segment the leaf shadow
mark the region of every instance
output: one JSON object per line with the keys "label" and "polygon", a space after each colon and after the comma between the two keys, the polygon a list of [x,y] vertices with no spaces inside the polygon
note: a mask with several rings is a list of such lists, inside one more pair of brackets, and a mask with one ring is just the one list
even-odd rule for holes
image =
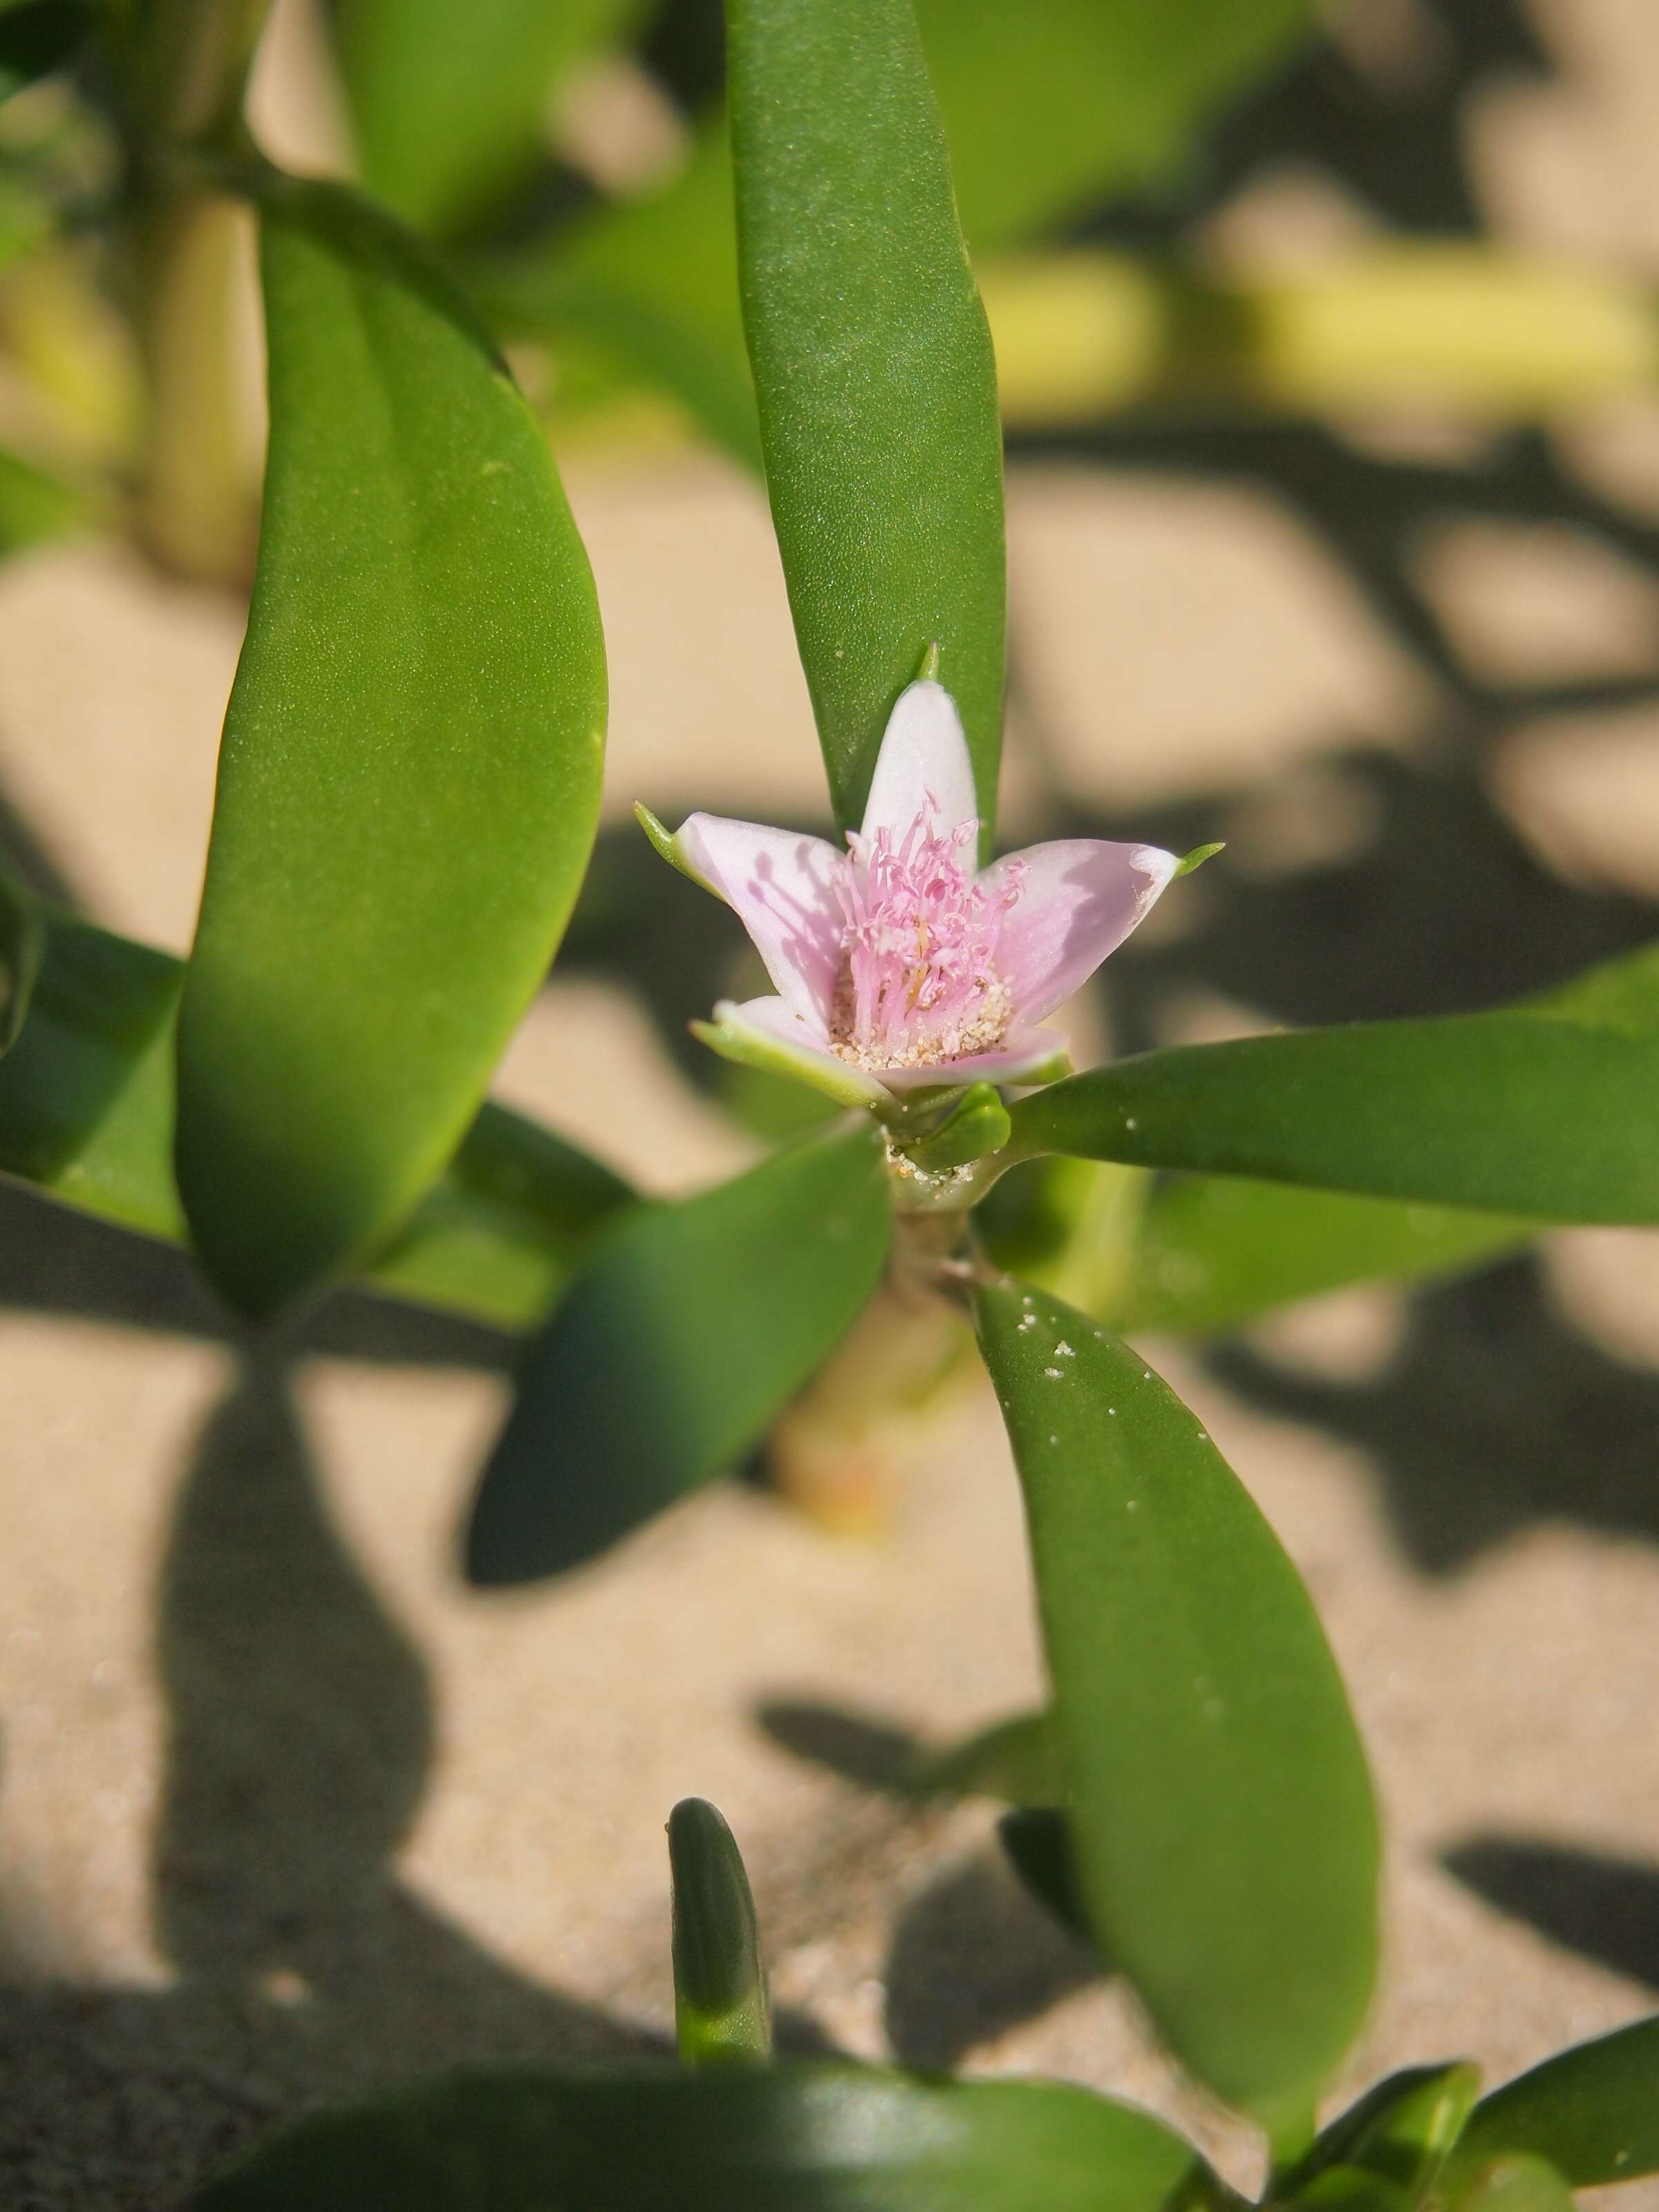
{"label": "leaf shadow", "polygon": [[1279,1416],[1311,1423],[1365,1451],[1377,1465],[1395,1529],[1414,1565],[1433,1574],[1457,1571],[1480,1552],[1538,1521],[1570,1521],[1609,1533],[1659,1542],[1659,1375],[1620,1364],[1568,1328],[1550,1306],[1537,1256],[1525,1252],[1470,1276],[1413,1293],[1405,1340],[1381,1376],[1358,1382],[1296,1373],[1248,1342],[1228,1340],[1207,1352],[1210,1370],[1248,1403]]}
{"label": "leaf shadow", "polygon": [[90,1984],[52,1966],[53,1943],[24,1939],[27,1912],[0,1947],[0,2042],[8,2052],[6,2108],[0,2120],[0,2194],[10,2203],[94,2203],[118,2212],[173,2202],[242,2143],[302,2112],[465,2061],[510,2058],[561,2062],[662,2049],[659,2037],[520,1974],[402,1883],[394,1862],[425,1791],[434,1754],[433,1692],[422,1660],[362,1579],[331,1525],[289,1402],[285,1358],[252,1358],[202,1433],[180,1493],[160,1577],[157,1661],[169,1726],[151,1867],[154,1937],[173,1978],[156,1988]]}
{"label": "leaf shadow", "polygon": [[1442,1852],[1442,1863],[1455,1877],[1501,1911],[1526,1922],[1555,1942],[1577,1951],[1616,1972],[1659,1990],[1659,1866],[1620,1859],[1569,1846],[1511,1837],[1479,1835]]}

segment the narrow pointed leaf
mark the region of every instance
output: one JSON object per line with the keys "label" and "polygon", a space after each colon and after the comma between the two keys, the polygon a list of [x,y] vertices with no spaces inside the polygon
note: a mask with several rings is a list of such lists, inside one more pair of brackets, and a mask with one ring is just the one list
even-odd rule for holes
{"label": "narrow pointed leaf", "polygon": [[1002,708],[1005,586],[1000,434],[989,335],[957,224],[945,142],[909,0],[727,0],[728,58],[742,301],[775,523],[838,819],[857,826],[889,713],[932,640],[940,646],[940,676],[963,712],[987,831],[994,810]]}
{"label": "narrow pointed leaf", "polygon": [[270,368],[271,432],[259,561],[246,639],[228,715],[202,911],[179,1020],[179,1176],[193,1233],[210,1273],[237,1305],[264,1314],[362,1259],[404,1220],[460,1139],[510,1032],[541,980],[571,908],[596,827],[605,702],[603,654],[591,576],[538,423],[439,270],[386,219],[336,188],[264,184],[263,258]]}
{"label": "narrow pointed leaf", "polygon": [[667,1825],[672,1886],[672,1954],[678,2044],[682,2061],[692,2066],[765,2063],[772,2053],[769,2007],[753,1899],[740,1853],[728,1826],[714,1805],[692,1797],[676,1805]]}
{"label": "narrow pointed leaf", "polygon": [[1477,2107],[1449,2163],[1447,2187],[1453,2193],[1469,2183],[1481,2166],[1517,2152],[1548,2160],[1574,2189],[1622,2181],[1659,2171],[1659,2020],[1658,2015],[1562,2052],[1490,2094]]}
{"label": "narrow pointed leaf", "polygon": [[[0,1170],[87,1213],[167,1241],[183,1242],[186,1231],[173,1181],[171,1138],[174,1116],[173,1024],[184,969],[174,958],[42,907],[43,943],[38,975],[15,1048],[0,1061]],[[544,1317],[590,1238],[634,1196],[619,1176],[558,1137],[503,1108],[486,1103],[446,1170],[388,1250],[370,1262],[368,1279],[400,1296],[468,1313],[499,1326],[524,1328]]]}
{"label": "narrow pointed leaf", "polygon": [[1305,1589],[1265,1521],[1194,1418],[1133,1351],[1057,1300],[1003,1281],[978,1294],[982,1348],[1004,1410],[1025,1497],[1042,1628],[1055,1694],[1054,1719],[1080,1883],[1102,1951],[1133,1978],[1177,2057],[1224,2098],[1273,2123],[1304,2100],[1336,2065],[1359,2025],[1371,1990],[1376,1950],[1376,1834],[1366,1766],[1340,1678]]}
{"label": "narrow pointed leaf", "polygon": [[1654,1101],[1659,1095],[1659,946],[1592,971],[1551,996],[1480,1015],[1359,1024],[1155,1052],[1090,1071],[1028,1098],[1012,1109],[1014,1143],[1039,1151],[1304,1184],[1376,1196],[1583,1223],[1659,1223],[1659,1146],[1653,1142]]}
{"label": "narrow pointed leaf", "polygon": [[442,229],[478,212],[532,165],[544,143],[544,118],[555,88],[573,64],[621,35],[641,9],[640,0],[343,0],[332,24],[367,187],[399,215],[421,228]]}
{"label": "narrow pointed leaf", "polygon": [[881,1279],[892,1226],[880,1132],[866,1115],[774,1155],[737,1179],[686,1203],[651,1207],[624,1224],[604,1242],[526,1359],[515,1406],[485,1471],[468,1536],[468,1572],[481,1583],[514,1583],[580,1565],[699,1486],[729,1470],[843,1335]]}
{"label": "narrow pointed leaf", "polygon": [[1128,1276],[1113,1318],[1122,1328],[1206,1333],[1231,1329],[1276,1307],[1364,1280],[1411,1281],[1468,1268],[1527,1242],[1538,1224],[1513,1217],[1222,1176],[1174,1176],[1161,1181],[1146,1206],[1134,1236]]}
{"label": "narrow pointed leaf", "polygon": [[1208,2175],[1194,2149],[1150,2114],[1064,2084],[1013,2081],[937,2081],[839,2063],[690,2075],[637,2069],[562,2079],[504,2070],[479,2072],[302,2124],[240,2162],[193,2200],[201,2212],[1161,2212],[1177,2190]]}

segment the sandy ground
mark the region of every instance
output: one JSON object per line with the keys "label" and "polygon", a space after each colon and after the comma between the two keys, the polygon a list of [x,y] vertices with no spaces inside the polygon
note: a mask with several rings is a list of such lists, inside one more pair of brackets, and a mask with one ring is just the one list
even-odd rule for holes
{"label": "sandy ground", "polygon": [[[1120,1984],[1100,1978],[1020,1896],[988,1843],[992,1809],[906,1810],[865,1782],[903,1738],[943,1738],[1033,1701],[1039,1682],[1015,1488],[988,1393],[969,1389],[893,1450],[893,1526],[880,1542],[833,1540],[758,1490],[717,1489],[567,1587],[483,1600],[456,1577],[456,1522],[504,1401],[501,1345],[477,1330],[340,1300],[283,1353],[246,1358],[182,1261],[0,1191],[0,1395],[8,1407],[7,1544],[0,1565],[0,2192],[15,2212],[166,2207],[228,2150],[306,2106],[465,2057],[576,2056],[659,2045],[671,2026],[663,1817],[690,1790],[720,1802],[748,1852],[791,2041],[1108,2085],[1177,2114],[1243,2179],[1255,2146],[1170,2075]],[[1650,548],[1659,418],[1629,410],[1556,440],[1548,460],[1575,488],[1572,526],[1492,506],[1477,450],[1389,535],[1376,521],[1374,445],[1340,448],[1365,531],[1317,526],[1295,470],[1258,446],[1194,473],[1150,441],[1108,468],[1028,459],[1012,485],[1015,672],[1007,817],[1018,834],[1060,820],[1231,848],[1121,967],[1111,1015],[1121,1041],[1481,1002],[1652,936],[1659,919],[1659,593]],[[1643,1236],[1576,1232],[1465,1285],[1327,1299],[1219,1348],[1146,1347],[1199,1407],[1308,1576],[1354,1692],[1389,1819],[1387,1973],[1352,2084],[1406,2061],[1471,2053],[1496,2076],[1654,2008],[1659,1971],[1659,1255]],[[76,549],[0,571],[0,790],[40,869],[113,925],[178,947],[188,939],[239,616],[104,549]],[[683,933],[682,886],[634,866],[630,800],[811,819],[821,776],[759,498],[709,461],[575,463],[571,488],[599,574],[616,681],[605,867],[665,946]],[[1492,215],[1514,234],[1653,264],[1659,156],[1632,117],[1659,103],[1659,41],[1636,0],[1541,10],[1567,75],[1511,88],[1471,126]],[[726,944],[652,1004],[581,931],[510,1054],[501,1090],[659,1189],[691,1187],[743,1161],[752,1143],[695,1082],[660,1016],[718,980]]]}

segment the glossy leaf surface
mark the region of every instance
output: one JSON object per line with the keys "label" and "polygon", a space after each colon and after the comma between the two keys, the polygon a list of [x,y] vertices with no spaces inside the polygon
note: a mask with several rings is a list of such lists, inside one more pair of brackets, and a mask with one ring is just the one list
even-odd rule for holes
{"label": "glossy leaf surface", "polygon": [[202,2212],[1029,2212],[1036,2200],[1049,2212],[1157,2212],[1200,2162],[1189,2146],[1150,2115],[1067,2086],[1032,2081],[944,2082],[827,2063],[693,2075],[641,2069],[559,2079],[523,2072],[483,2072],[304,2124],[248,2159],[196,2198]]}
{"label": "glossy leaf surface", "polygon": [[1410,2068],[1384,2079],[1322,2130],[1311,2148],[1290,2172],[1274,2180],[1270,2198],[1303,2202],[1314,2182],[1331,2169],[1340,2167],[1370,2173],[1401,2191],[1407,2203],[1419,2203],[1433,2186],[1468,2117],[1479,2091],[1479,2069],[1468,2062]]}
{"label": "glossy leaf surface", "polygon": [[940,647],[940,676],[963,713],[987,832],[994,811],[1000,738],[1006,613],[1000,434],[989,335],[957,224],[944,137],[908,0],[727,0],[728,60],[742,301],[775,523],[837,818],[857,826],[889,713],[932,641]]}
{"label": "glossy leaf surface", "polygon": [[[41,964],[16,1048],[0,1061],[0,1169],[94,1216],[170,1241],[183,1241],[185,1229],[173,1177],[173,1029],[183,969],[173,958],[44,908]],[[370,1279],[397,1294],[464,1311],[499,1326],[526,1327],[544,1316],[586,1243],[605,1221],[634,1200],[622,1178],[561,1139],[502,1108],[486,1103],[447,1169],[390,1249],[370,1265]]]}
{"label": "glossy leaf surface", "polygon": [[1659,2171],[1659,2016],[1564,2051],[1494,2091],[1480,2103],[1451,2160],[1447,2186],[1457,2191],[1486,2163],[1519,2152],[1547,2160],[1575,2188],[1621,2181]]}
{"label": "glossy leaf surface", "polygon": [[375,211],[333,187],[266,187],[263,257],[270,368],[271,432],[259,561],[246,638],[228,714],[202,912],[179,1019],[179,1176],[196,1242],[220,1287],[245,1310],[264,1314],[362,1258],[404,1220],[465,1133],[496,1059],[544,974],[574,901],[597,822],[605,699],[603,655],[592,580],[538,423],[434,264]]}
{"label": "glossy leaf surface", "polygon": [[1588,1223],[1659,1222],[1659,1146],[1653,1142],[1654,1099],[1659,1097],[1659,946],[1593,971],[1550,997],[1475,1016],[1367,1024],[1154,1052],[1087,1072],[1027,1098],[1012,1110],[1015,1142],[1073,1155],[1280,1181],[1407,1200]]}
{"label": "glossy leaf surface", "polygon": [[367,187],[404,218],[423,228],[442,228],[479,210],[533,162],[544,140],[544,117],[556,86],[573,64],[623,33],[641,9],[635,0],[343,0],[335,17],[335,34]]}
{"label": "glossy leaf surface", "polygon": [[1177,1176],[1159,1182],[1139,1218],[1116,1321],[1121,1328],[1203,1333],[1231,1329],[1271,1309],[1349,1285],[1379,1279],[1408,1282],[1474,1266],[1526,1242],[1536,1224],[1500,1214],[1360,1197],[1229,1176]]}
{"label": "glossy leaf surface", "polygon": [[1079,1876],[1102,1950],[1132,1977],[1177,2057],[1227,2100],[1271,2121],[1310,2094],[1337,2063],[1364,2017],[1375,1967],[1377,1837],[1366,1766],[1340,1680],[1307,1593],[1269,1527],[1194,1416],[1133,1352],[1060,1301],[1005,1281],[979,1292],[981,1344],[1007,1422],[1025,1499]]}
{"label": "glossy leaf surface", "polygon": [[468,1538],[468,1572],[481,1583],[516,1583],[575,1567],[732,1465],[838,1342],[879,1282],[892,1224],[880,1132],[867,1115],[777,1153],[738,1178],[688,1202],[646,1208],[605,1239],[526,1359],[513,1413],[487,1467]]}
{"label": "glossy leaf surface", "polygon": [[769,2006],[752,1893],[736,1841],[722,1815],[708,1802],[692,1797],[675,1805],[667,1828],[672,1883],[672,1954],[678,2045],[682,2061],[695,2066],[764,2063],[772,2051]]}

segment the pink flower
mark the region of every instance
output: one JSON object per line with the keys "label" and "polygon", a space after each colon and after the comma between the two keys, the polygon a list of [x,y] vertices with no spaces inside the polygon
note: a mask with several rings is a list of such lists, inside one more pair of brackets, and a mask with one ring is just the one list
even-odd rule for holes
{"label": "pink flower", "polygon": [[1171,854],[1147,846],[1079,839],[1042,843],[975,870],[978,823],[971,764],[955,702],[937,682],[923,678],[902,692],[888,722],[860,831],[848,835],[846,853],[816,837],[697,812],[672,837],[643,807],[635,811],[664,856],[732,907],[753,940],[778,995],[719,1005],[700,1035],[728,1056],[785,1070],[846,1102],[890,1107],[897,1094],[982,1082],[1030,1085],[1066,1072],[1065,1038],[1038,1025],[1128,936],[1182,865]]}

